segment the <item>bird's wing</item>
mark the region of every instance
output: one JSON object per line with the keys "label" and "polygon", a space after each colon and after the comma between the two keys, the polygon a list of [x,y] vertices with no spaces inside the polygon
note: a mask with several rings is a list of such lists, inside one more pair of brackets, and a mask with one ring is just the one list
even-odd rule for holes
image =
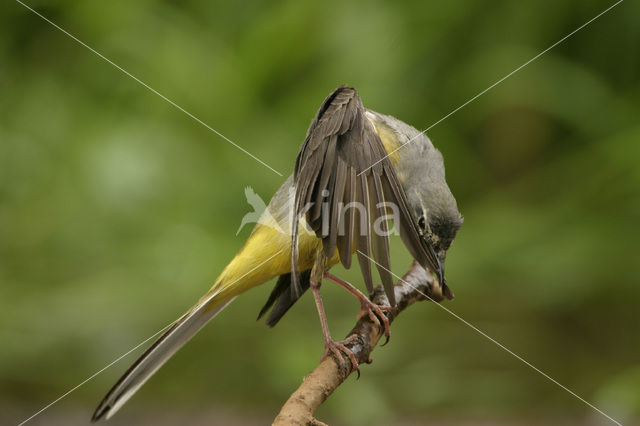
{"label": "bird's wing", "polygon": [[[295,193],[294,210],[298,219],[303,213],[308,224],[322,241],[325,257],[332,258],[337,248],[341,262],[346,268],[350,267],[354,240],[358,259],[368,292],[373,292],[370,258],[375,262],[387,296],[391,304],[395,305],[392,275],[390,271],[389,246],[385,203],[394,203],[398,208],[401,232],[408,238],[403,238],[413,256],[423,265],[427,265],[434,271],[438,271],[438,262],[432,247],[421,238],[417,226],[411,216],[406,197],[378,134],[367,118],[360,98],[355,88],[339,87],[326,98],[311,124],[296,161],[294,176]],[[292,287],[296,292],[300,290],[297,278],[297,248],[298,220],[292,220]]]}

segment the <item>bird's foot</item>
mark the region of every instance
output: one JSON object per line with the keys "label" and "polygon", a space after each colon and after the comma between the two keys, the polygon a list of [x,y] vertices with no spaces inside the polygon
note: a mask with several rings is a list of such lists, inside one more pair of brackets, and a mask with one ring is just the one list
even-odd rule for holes
{"label": "bird's foot", "polygon": [[372,322],[383,328],[386,339],[385,344],[389,341],[390,335],[390,326],[388,318],[384,313],[384,311],[389,311],[393,308],[390,306],[380,306],[373,302],[365,295],[351,284],[325,271],[324,276],[344,288],[359,300],[361,304],[361,309],[358,316],[359,319],[365,311]]}
{"label": "bird's foot", "polygon": [[343,355],[346,355],[350,360],[352,367],[352,371],[358,371],[358,378],[360,374],[359,368],[359,364],[352,350],[351,350],[345,345],[352,342],[358,338],[356,335],[349,335],[346,339],[339,341],[335,341],[330,337],[325,338],[325,347],[322,356],[322,360],[330,354],[333,354],[336,361],[339,367],[345,367],[345,360]]}
{"label": "bird's foot", "polygon": [[392,307],[390,306],[381,306],[364,297],[360,299],[361,303],[361,309],[358,315],[358,319],[365,313],[367,313],[371,321],[381,327],[383,327],[384,334],[386,339],[383,346],[387,344],[389,340],[390,336],[390,324],[387,315],[383,312],[387,311],[391,311]]}

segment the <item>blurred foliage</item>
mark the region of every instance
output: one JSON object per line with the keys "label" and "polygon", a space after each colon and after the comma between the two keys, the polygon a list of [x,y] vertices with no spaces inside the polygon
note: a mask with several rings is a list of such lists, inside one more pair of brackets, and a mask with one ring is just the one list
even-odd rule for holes
{"label": "blurred foliage", "polygon": [[[3,422],[18,423],[177,317],[205,291],[250,232],[248,227],[235,236],[241,217],[250,210],[242,190],[250,185],[267,200],[283,180],[20,5],[10,1],[0,4],[0,396]],[[458,297],[446,306],[621,422],[640,417],[639,315],[640,237],[640,82],[640,6],[630,1],[620,5],[432,129],[428,134],[446,158],[448,180],[466,220],[447,260],[448,281]],[[612,4],[601,1],[296,2],[157,1],[78,1],[44,0],[28,4],[285,175],[289,173],[309,122],[323,98],[338,84],[355,85],[367,106],[424,129]],[[350,380],[322,407],[319,417],[340,424],[384,424],[404,422],[479,420],[608,424],[606,419],[436,306],[426,303],[408,310],[394,326],[390,344],[374,352],[374,366],[365,366],[360,381]],[[114,424],[197,423],[195,412],[221,424],[267,422],[317,360],[323,347],[313,302],[306,296],[273,331],[253,320],[272,286],[267,284],[242,296],[188,345],[114,418]],[[31,424],[85,424],[94,406],[135,356],[130,355],[36,418]],[[340,290],[326,284],[324,292],[333,335],[345,334],[359,307]],[[394,241],[393,266],[401,275],[410,259],[400,242]],[[357,271],[337,272],[359,283]]]}

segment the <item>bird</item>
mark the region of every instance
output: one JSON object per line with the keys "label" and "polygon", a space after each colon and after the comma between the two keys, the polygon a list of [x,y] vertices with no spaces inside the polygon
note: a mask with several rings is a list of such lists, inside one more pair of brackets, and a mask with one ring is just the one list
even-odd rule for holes
{"label": "bird", "polygon": [[[311,123],[297,156],[293,172],[275,193],[243,246],[221,273],[207,293],[191,308],[171,325],[128,369],[100,402],[92,417],[93,422],[112,417],[154,373],[206,324],[241,294],[276,277],[277,281],[257,319],[269,312],[266,323],[269,327],[275,326],[289,309],[310,288],[320,317],[325,346],[323,357],[333,354],[341,361],[346,354],[354,369],[358,369],[357,361],[343,341],[334,341],[329,332],[320,291],[323,278],[335,282],[357,297],[363,310],[382,327],[388,340],[389,325],[384,312],[396,304],[390,267],[389,233],[397,229],[409,252],[419,264],[430,271],[437,282],[433,290],[435,295],[451,299],[453,295],[444,278],[445,255],[463,222],[456,200],[446,182],[443,156],[424,133],[393,117],[365,108],[359,94],[354,88],[343,85],[332,91],[322,103]],[[355,253],[369,297],[374,290],[371,263],[375,264],[389,305],[380,306],[351,284],[331,274],[329,268],[340,263],[349,270]]]}

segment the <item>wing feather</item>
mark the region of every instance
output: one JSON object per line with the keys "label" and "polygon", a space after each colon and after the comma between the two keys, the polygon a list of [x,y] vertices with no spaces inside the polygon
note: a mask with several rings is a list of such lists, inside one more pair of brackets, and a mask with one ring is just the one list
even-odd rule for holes
{"label": "wing feather", "polygon": [[395,306],[395,294],[393,289],[394,283],[391,271],[388,234],[388,225],[386,216],[387,212],[383,191],[382,183],[379,175],[374,173],[372,177],[376,196],[376,201],[375,207],[377,215],[376,220],[371,222],[373,228],[378,222],[380,226],[379,233],[377,229],[372,229],[372,245],[373,259],[380,259],[376,264],[377,269],[386,293],[392,306]]}
{"label": "wing feather", "polygon": [[[379,275],[390,303],[395,304],[389,254],[388,227],[386,219],[387,210],[383,203],[393,203],[398,207],[401,222],[396,224],[400,230],[404,241],[414,258],[422,265],[436,272],[439,264],[431,245],[420,236],[416,223],[411,214],[404,190],[400,184],[382,143],[373,126],[365,116],[365,110],[355,88],[339,87],[326,98],[310,126],[297,158],[294,174],[295,194],[294,206],[296,219],[300,219],[303,213],[307,222],[318,238],[322,239],[322,247],[326,258],[332,258],[337,248],[341,263],[348,269],[351,265],[352,250],[355,245],[359,265],[368,291],[373,291],[370,257],[375,261]],[[297,270],[298,220],[293,220],[292,229],[292,266],[291,284],[293,295],[299,295],[300,289]],[[380,232],[373,228],[379,222]],[[349,203],[356,203],[355,208]]]}
{"label": "wing feather", "polygon": [[343,198],[343,213],[339,218],[339,227],[338,231],[340,235],[338,237],[338,246],[341,262],[347,270],[351,265],[354,231],[354,225],[355,215],[354,210],[355,206],[351,204],[356,198],[356,175],[354,167],[347,167],[347,176],[345,180],[345,190]]}
{"label": "wing feather", "polygon": [[359,219],[358,224],[355,230],[358,234],[357,251],[357,256],[360,267],[367,290],[371,295],[373,292],[373,285],[370,262],[371,248],[369,225],[371,218],[369,208],[369,191],[365,175],[364,174],[357,178],[360,180],[358,204],[363,207],[358,210]]}

